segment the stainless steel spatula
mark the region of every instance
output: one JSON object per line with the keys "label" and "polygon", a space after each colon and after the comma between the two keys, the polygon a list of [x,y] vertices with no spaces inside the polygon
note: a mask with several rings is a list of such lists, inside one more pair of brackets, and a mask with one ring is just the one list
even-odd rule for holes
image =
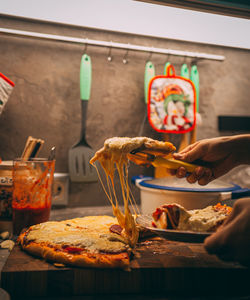
{"label": "stainless steel spatula", "polygon": [[94,156],[94,152],[87,142],[85,134],[86,134],[86,121],[88,101],[90,97],[91,83],[92,68],[91,67],[91,61],[90,57],[86,54],[84,54],[81,59],[80,72],[80,93],[82,112],[82,119],[81,134],[79,142],[72,147],[69,151],[69,172],[71,181],[76,182],[90,182],[97,181],[98,177],[95,168],[89,164],[89,160]]}

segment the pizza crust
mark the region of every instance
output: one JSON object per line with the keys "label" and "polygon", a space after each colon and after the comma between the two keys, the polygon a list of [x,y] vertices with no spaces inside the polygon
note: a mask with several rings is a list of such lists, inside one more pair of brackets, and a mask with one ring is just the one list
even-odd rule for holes
{"label": "pizza crust", "polygon": [[123,252],[115,254],[103,254],[97,253],[93,254],[89,253],[84,253],[72,255],[61,251],[57,251],[54,249],[45,245],[40,244],[38,243],[32,242],[27,245],[22,245],[22,248],[29,253],[35,256],[43,258],[47,261],[61,263],[68,265],[82,267],[107,268],[128,268],[130,260],[128,252]]}

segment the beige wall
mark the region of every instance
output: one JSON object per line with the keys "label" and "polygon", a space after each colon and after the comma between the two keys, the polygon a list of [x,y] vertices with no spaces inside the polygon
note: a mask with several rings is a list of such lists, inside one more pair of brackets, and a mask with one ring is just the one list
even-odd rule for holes
{"label": "beige wall", "polygon": [[[57,149],[56,172],[68,172],[68,152],[71,146],[78,140],[80,132],[80,121],[79,72],[80,60],[84,50],[84,46],[50,41],[44,41],[21,37],[0,35],[0,71],[14,81],[16,86],[0,118],[0,158],[7,160],[20,155],[28,135],[45,139],[46,143],[40,155],[47,156],[51,147],[55,145]],[[109,32],[12,18],[0,15],[0,26],[10,28],[47,33],[149,46],[211,53],[225,56],[226,60],[222,62],[204,60],[197,63],[200,76],[200,112],[204,122],[198,129],[198,138],[207,138],[236,132],[218,132],[217,119],[218,115],[250,115],[249,95],[250,77],[250,51],[184,42]],[[112,53],[113,59],[111,63],[107,61],[108,49],[103,47],[87,46],[87,54],[91,56],[93,69],[91,98],[89,102],[87,120],[87,140],[95,151],[102,146],[105,139],[114,136],[138,136],[145,112],[143,80],[145,63],[150,54],[132,51],[128,53],[129,63],[125,65],[121,62],[126,51],[113,49]],[[102,205],[107,203],[99,183],[70,183],[70,205]],[[166,55],[153,54],[151,59],[155,65],[157,74],[162,74],[167,59]],[[246,171],[238,168],[228,175],[239,183],[250,186],[249,182],[244,179]],[[152,170],[130,165],[130,176],[141,174],[152,174]],[[181,57],[169,57],[178,74],[185,59]],[[162,138],[145,123],[143,135],[158,138]],[[136,199],[139,199],[139,192],[133,188]],[[174,137],[173,142],[178,145],[179,137]],[[186,62],[190,64],[191,60],[187,58]]]}

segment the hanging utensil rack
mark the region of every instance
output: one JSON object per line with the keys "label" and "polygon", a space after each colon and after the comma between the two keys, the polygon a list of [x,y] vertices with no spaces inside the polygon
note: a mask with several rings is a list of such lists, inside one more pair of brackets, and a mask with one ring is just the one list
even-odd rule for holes
{"label": "hanging utensil rack", "polygon": [[128,51],[137,51],[153,53],[171,55],[176,56],[189,57],[195,59],[203,59],[219,61],[224,61],[226,56],[195,52],[185,51],[169,49],[152,47],[122,43],[120,43],[109,41],[103,41],[84,38],[80,38],[67,36],[56,35],[34,32],[27,31],[5,28],[0,28],[0,33],[5,34],[18,36],[35,38],[49,40],[79,44],[86,45],[91,45],[111,48],[124,49]]}

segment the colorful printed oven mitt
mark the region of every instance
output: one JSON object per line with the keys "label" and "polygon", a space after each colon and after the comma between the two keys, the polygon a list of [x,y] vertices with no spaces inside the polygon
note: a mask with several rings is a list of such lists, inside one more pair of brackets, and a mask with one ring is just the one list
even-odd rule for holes
{"label": "colorful printed oven mitt", "polygon": [[148,117],[150,125],[157,131],[171,133],[183,133],[191,131],[194,127],[196,122],[196,113],[195,102],[196,96],[194,84],[188,79],[175,75],[175,71],[173,66],[169,64],[166,75],[161,75],[153,77],[150,82],[148,92]]}

